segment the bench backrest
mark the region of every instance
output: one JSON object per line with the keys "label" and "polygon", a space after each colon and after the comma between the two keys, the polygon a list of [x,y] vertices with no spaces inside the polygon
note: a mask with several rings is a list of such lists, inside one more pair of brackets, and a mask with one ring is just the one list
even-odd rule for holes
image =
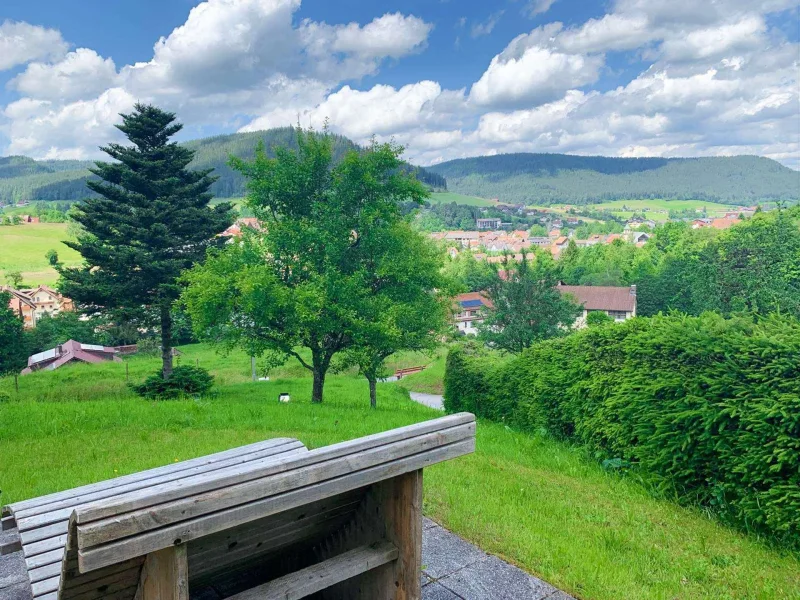
{"label": "bench backrest", "polygon": [[54,600],[61,581],[62,563],[65,553],[69,519],[74,511],[84,505],[170,482],[176,484],[185,479],[215,472],[224,473],[240,469],[243,464],[263,464],[278,457],[307,452],[305,446],[297,440],[286,438],[274,438],[222,452],[172,464],[12,504],[3,508],[3,526],[18,530],[27,569],[35,599]]}

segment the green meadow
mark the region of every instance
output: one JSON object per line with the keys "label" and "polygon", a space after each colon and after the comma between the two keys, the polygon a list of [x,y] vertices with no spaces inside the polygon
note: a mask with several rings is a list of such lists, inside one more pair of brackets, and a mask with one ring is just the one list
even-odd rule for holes
{"label": "green meadow", "polygon": [[494,206],[498,203],[489,199],[449,192],[434,192],[428,199],[429,202],[434,203],[454,203],[473,206]]}
{"label": "green meadow", "polygon": [[82,260],[78,253],[62,243],[68,238],[66,223],[41,223],[9,226],[0,226],[0,283],[5,284],[5,276],[10,271],[22,271],[24,285],[53,284],[58,280],[58,274],[49,264],[44,255],[51,249],[56,250],[61,261],[68,266],[78,266]]}
{"label": "green meadow", "polygon": [[[501,424],[479,422],[476,454],[433,467],[425,472],[424,512],[464,537],[583,600],[744,599],[795,599],[800,597],[800,562],[797,557],[727,528],[699,511],[678,506],[668,500],[656,498],[632,476],[626,478],[607,472],[581,450],[543,436],[521,433]],[[444,355],[400,355],[389,368],[430,364],[421,374],[378,386],[378,409],[370,410],[366,380],[346,372],[328,377],[323,404],[311,404],[311,379],[292,362],[271,372],[269,381],[250,381],[250,359],[240,351],[223,357],[204,345],[183,346],[179,362],[206,366],[216,377],[216,387],[210,397],[161,402],[140,400],[126,387],[126,364],[78,365],[19,378],[18,394],[12,378],[0,379],[0,503],[7,503],[276,436],[296,437],[312,448],[436,417],[440,413],[412,402],[403,386],[440,389]],[[129,380],[138,382],[159,366],[157,357],[132,357],[126,360]],[[279,393],[288,391],[293,399],[287,405],[276,401]]]}

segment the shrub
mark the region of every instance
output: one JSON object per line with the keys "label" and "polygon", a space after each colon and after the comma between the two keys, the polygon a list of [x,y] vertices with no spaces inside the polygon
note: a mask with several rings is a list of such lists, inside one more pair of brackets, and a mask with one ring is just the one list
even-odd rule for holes
{"label": "shrub", "polygon": [[445,379],[446,408],[450,411],[471,410],[486,418],[507,420],[527,429],[545,428],[554,435],[588,446],[600,459],[617,459],[637,466],[681,500],[711,507],[727,520],[800,548],[800,361],[800,320],[777,314],[761,320],[741,316],[727,319],[711,313],[696,317],[674,315],[630,320],[617,326],[590,328],[564,338],[539,343],[500,367],[480,356],[459,352],[448,358]]}
{"label": "shrub", "polygon": [[137,346],[136,353],[140,355],[149,356],[161,355],[161,345],[160,340],[154,337],[143,337],[137,341]]}
{"label": "shrub", "polygon": [[202,395],[210,391],[213,384],[213,376],[203,368],[188,365],[175,367],[171,376],[168,380],[164,379],[160,371],[150,376],[141,384],[131,384],[132,389],[139,395],[149,399],[168,399],[180,397],[186,395]]}
{"label": "shrub", "polygon": [[7,392],[3,390],[0,390],[0,404],[5,403],[3,402],[8,402],[11,400],[11,396],[10,392]]}

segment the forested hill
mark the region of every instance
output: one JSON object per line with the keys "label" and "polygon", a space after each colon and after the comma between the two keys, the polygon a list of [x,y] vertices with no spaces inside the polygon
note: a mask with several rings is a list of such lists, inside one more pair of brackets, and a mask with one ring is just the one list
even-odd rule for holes
{"label": "forested hill", "polygon": [[[66,200],[83,198],[90,194],[84,183],[90,175],[88,168],[94,164],[90,161],[35,161],[26,156],[0,157],[0,202],[17,202],[23,200]],[[211,188],[216,197],[237,197],[245,194],[243,177],[226,165],[231,154],[242,158],[253,158],[258,141],[263,141],[268,154],[272,156],[276,147],[297,148],[296,132],[290,127],[264,131],[223,135],[185,142],[184,145],[195,151],[195,159],[189,167],[200,169],[212,168],[219,179]],[[446,189],[445,178],[426,170],[409,165],[408,168],[416,170],[419,179],[434,189]],[[346,137],[333,136],[335,158],[341,158],[347,150],[358,147]]]}
{"label": "forested hill", "polygon": [[800,173],[770,159],[752,156],[697,158],[621,158],[551,154],[517,153],[453,160],[427,168],[445,177],[450,191],[488,198],[497,198],[502,202],[528,204],[570,203],[575,204],[618,199],[668,198],[678,199],[699,199],[734,204],[746,204],[762,200],[778,200],[797,201],[800,197]]}

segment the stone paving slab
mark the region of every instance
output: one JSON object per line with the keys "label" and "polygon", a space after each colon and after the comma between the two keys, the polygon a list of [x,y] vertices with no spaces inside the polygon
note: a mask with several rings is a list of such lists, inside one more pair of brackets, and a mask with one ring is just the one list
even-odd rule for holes
{"label": "stone paving slab", "polygon": [[422,600],[576,600],[570,596],[547,583],[498,558],[483,551],[428,519],[423,520],[423,548],[422,559],[423,581]]}

